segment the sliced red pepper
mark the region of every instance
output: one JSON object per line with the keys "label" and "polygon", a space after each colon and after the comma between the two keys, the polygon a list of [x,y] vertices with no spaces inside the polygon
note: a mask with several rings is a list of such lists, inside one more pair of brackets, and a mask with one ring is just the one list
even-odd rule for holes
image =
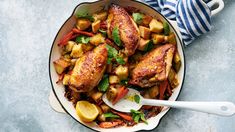
{"label": "sliced red pepper", "polygon": [[124,97],[126,96],[124,95],[128,95],[127,94],[129,90],[129,89],[124,86],[122,87],[118,90],[118,91],[117,95],[113,101],[112,102],[113,105],[115,105],[118,101]]}
{"label": "sliced red pepper", "polygon": [[77,28],[73,28],[72,31],[75,33],[85,35],[90,37],[94,36],[94,34],[89,32],[78,30]]}
{"label": "sliced red pepper", "polygon": [[132,117],[128,114],[123,113],[112,110],[111,111],[111,112],[118,115],[124,119],[128,121],[133,121]]}
{"label": "sliced red pepper", "polygon": [[159,99],[162,100],[164,99],[164,94],[168,86],[168,80],[166,80],[160,84],[159,91]]}
{"label": "sliced red pepper", "polygon": [[111,128],[122,124],[123,122],[119,120],[118,121],[106,122],[102,122],[98,125],[102,128]]}
{"label": "sliced red pepper", "polygon": [[168,84],[167,91],[170,96],[172,95],[171,85],[170,87],[169,82]]}
{"label": "sliced red pepper", "polygon": [[63,46],[67,44],[66,43],[70,40],[73,35],[73,31],[70,32],[63,37],[59,42],[58,44],[59,46]]}

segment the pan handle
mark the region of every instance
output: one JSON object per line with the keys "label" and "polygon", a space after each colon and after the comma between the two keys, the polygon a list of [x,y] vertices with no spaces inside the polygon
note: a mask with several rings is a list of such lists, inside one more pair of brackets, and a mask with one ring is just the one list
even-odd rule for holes
{"label": "pan handle", "polygon": [[66,113],[62,107],[61,106],[54,94],[52,90],[50,92],[49,99],[49,103],[52,109],[57,112],[66,114]]}
{"label": "pan handle", "polygon": [[[206,4],[208,5],[208,6],[211,10],[211,16],[213,16],[220,12],[224,7],[224,3],[223,0],[212,0]],[[213,8],[213,6],[216,6],[216,8]]]}

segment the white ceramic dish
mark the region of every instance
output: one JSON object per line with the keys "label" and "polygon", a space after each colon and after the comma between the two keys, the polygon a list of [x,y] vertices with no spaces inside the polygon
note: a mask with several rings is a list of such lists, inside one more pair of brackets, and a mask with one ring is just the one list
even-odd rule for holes
{"label": "white ceramic dish", "polygon": [[168,107],[164,107],[162,111],[156,116],[149,119],[148,120],[148,125],[144,124],[145,123],[140,123],[132,127],[124,127],[126,126],[108,129],[105,129],[98,127],[96,123],[85,123],[81,121],[77,115],[74,107],[71,102],[70,102],[64,97],[65,89],[64,91],[64,86],[61,84],[56,84],[58,77],[53,65],[53,61],[59,58],[61,55],[59,51],[59,46],[58,48],[57,44],[62,37],[64,35],[70,31],[74,26],[76,22],[76,17],[75,19],[74,14],[77,12],[82,12],[87,11],[91,14],[98,11],[103,10],[101,9],[106,8],[112,3],[125,7],[129,6],[134,7],[138,9],[142,12],[146,14],[148,14],[156,18],[158,18],[164,21],[168,21],[171,31],[172,31],[176,34],[178,51],[182,60],[182,65],[180,70],[178,74],[180,82],[178,87],[174,89],[173,93],[169,100],[176,100],[179,94],[182,87],[185,75],[185,63],[183,45],[178,34],[175,29],[169,21],[162,15],[151,7],[143,3],[137,1],[117,0],[109,1],[111,0],[100,0],[102,1],[91,2],[87,2],[79,4],[74,10],[72,14],[66,21],[62,26],[58,32],[55,38],[51,48],[49,62],[49,74],[52,87],[52,89],[58,101],[66,113],[68,114],[77,121],[87,127],[94,130],[99,131],[113,131],[111,132],[118,131],[116,132],[125,131],[150,130],[156,128],[159,123],[160,119],[166,114],[169,109]]}

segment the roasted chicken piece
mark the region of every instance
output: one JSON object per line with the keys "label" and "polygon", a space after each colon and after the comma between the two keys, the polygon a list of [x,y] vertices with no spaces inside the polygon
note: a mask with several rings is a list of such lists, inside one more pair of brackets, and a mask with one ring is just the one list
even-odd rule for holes
{"label": "roasted chicken piece", "polygon": [[105,70],[107,61],[108,53],[106,48],[106,44],[104,44],[97,46],[94,50],[90,51],[89,51],[82,56],[82,57],[77,60],[75,66],[73,70],[69,81],[69,85],[74,91],[81,92],[87,92],[91,90],[96,86],[97,86],[99,82],[102,78],[103,74]]}
{"label": "roasted chicken piece", "polygon": [[131,79],[129,83],[135,85],[137,85],[141,87],[150,87],[156,85],[158,81],[162,81],[167,79],[170,69],[171,69],[173,56],[175,50],[175,46],[171,44],[167,44],[162,46],[161,46],[151,51],[145,56],[144,56],[133,70],[131,73]]}
{"label": "roasted chicken piece", "polygon": [[121,40],[123,45],[125,48],[125,52],[128,56],[133,55],[135,51],[138,46],[138,41],[140,37],[139,30],[136,24],[133,20],[125,10],[125,9],[119,6],[115,5],[111,5],[110,10],[109,8],[109,13],[107,21],[107,25],[108,31],[107,29],[108,36],[109,38],[114,39],[112,36],[113,29],[116,27],[118,27],[120,39]]}

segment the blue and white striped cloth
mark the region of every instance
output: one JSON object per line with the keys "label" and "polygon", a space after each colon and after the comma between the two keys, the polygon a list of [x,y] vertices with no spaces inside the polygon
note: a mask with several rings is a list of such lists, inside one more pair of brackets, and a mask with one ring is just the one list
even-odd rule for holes
{"label": "blue and white striped cloth", "polygon": [[147,3],[163,14],[166,17],[171,20],[175,20],[176,21],[180,31],[183,41],[186,45],[190,44],[194,39],[203,34],[211,30],[211,13],[210,9],[207,5],[203,0],[143,0]]}

